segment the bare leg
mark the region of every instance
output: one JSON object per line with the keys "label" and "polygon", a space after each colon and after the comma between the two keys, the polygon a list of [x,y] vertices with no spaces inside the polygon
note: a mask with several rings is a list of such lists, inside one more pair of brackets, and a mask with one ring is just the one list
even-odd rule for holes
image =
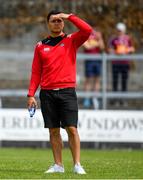
{"label": "bare leg", "polygon": [[74,164],[79,163],[80,161],[80,141],[78,132],[76,127],[70,126],[72,127],[66,127],[66,132],[67,130],[69,140],[69,144],[72,154]]}
{"label": "bare leg", "polygon": [[84,90],[87,91],[91,91],[93,88],[93,77],[87,77],[84,84]]}
{"label": "bare leg", "polygon": [[49,129],[50,137],[50,141],[52,148],[54,158],[55,164],[62,165],[62,152],[63,144],[60,133],[60,128],[51,128]]}
{"label": "bare leg", "polygon": [[[93,88],[93,77],[90,77],[86,78],[84,85],[84,90],[87,92],[91,91]],[[91,103],[91,98],[89,97],[85,97],[83,100],[83,104],[84,108],[90,108],[92,104]]]}
{"label": "bare leg", "polygon": [[98,76],[97,75],[94,79],[94,88],[95,92],[99,92],[100,90],[100,77]]}

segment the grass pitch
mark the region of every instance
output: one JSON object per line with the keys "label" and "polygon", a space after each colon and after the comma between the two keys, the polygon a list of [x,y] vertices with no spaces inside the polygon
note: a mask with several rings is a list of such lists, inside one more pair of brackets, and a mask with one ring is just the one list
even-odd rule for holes
{"label": "grass pitch", "polygon": [[143,179],[143,151],[139,151],[115,150],[87,150],[85,149],[81,150],[81,155],[82,163],[87,173],[86,175],[78,175],[73,173],[72,170],[73,166],[72,165],[72,158],[69,150],[67,149],[63,151],[63,160],[65,168],[65,174],[44,174],[44,171],[53,163],[53,159],[51,150],[47,149],[35,149],[17,148],[19,149],[13,148],[0,148],[0,179]]}

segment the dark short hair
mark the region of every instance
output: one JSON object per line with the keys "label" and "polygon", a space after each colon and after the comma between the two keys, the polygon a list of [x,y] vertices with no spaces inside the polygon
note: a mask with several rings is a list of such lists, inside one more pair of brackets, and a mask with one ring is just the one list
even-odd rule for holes
{"label": "dark short hair", "polygon": [[55,15],[60,13],[62,12],[55,10],[53,10],[49,12],[47,16],[47,23],[49,20],[51,15]]}

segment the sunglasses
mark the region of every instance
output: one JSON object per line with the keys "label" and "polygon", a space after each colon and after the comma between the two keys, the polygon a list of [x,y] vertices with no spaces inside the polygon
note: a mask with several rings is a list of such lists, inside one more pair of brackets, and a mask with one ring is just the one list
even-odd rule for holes
{"label": "sunglasses", "polygon": [[59,19],[56,19],[49,22],[54,23],[58,22],[56,23],[62,23],[63,21]]}

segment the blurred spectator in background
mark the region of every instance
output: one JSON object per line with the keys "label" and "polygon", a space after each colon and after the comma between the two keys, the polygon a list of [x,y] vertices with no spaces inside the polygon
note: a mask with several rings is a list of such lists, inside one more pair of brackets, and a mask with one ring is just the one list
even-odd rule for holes
{"label": "blurred spectator in background", "polygon": [[[93,90],[96,92],[98,92],[100,89],[100,78],[102,66],[102,64],[101,60],[96,60],[98,59],[93,60],[87,59],[85,61],[85,75],[86,79],[85,80],[84,89],[85,91],[89,91]],[[91,54],[97,54],[101,53],[104,49],[105,47],[101,32],[94,30],[93,31],[90,36],[88,40],[84,43],[84,53]],[[91,99],[89,98],[85,98],[83,104],[85,108],[87,108],[91,107],[92,102]],[[93,104],[95,109],[97,109],[99,108],[99,104],[97,99],[95,96],[92,100],[93,100]]]}
{"label": "blurred spectator in background", "polygon": [[[108,52],[114,54],[121,55],[130,54],[128,53],[133,53],[135,50],[133,43],[133,42],[130,36],[126,34],[126,25],[123,23],[120,22],[116,24],[116,34],[112,36],[109,40],[108,45]],[[130,67],[130,60],[121,60],[123,61],[118,60],[114,60],[113,62],[112,60],[112,87],[113,91],[118,91],[119,87],[119,82],[121,82],[121,91],[125,92],[126,90],[127,92],[128,79]],[[113,101],[116,103],[120,103],[121,105],[125,105],[125,103],[127,102],[119,100],[121,101]],[[121,78],[121,81],[119,81],[119,78]]]}

